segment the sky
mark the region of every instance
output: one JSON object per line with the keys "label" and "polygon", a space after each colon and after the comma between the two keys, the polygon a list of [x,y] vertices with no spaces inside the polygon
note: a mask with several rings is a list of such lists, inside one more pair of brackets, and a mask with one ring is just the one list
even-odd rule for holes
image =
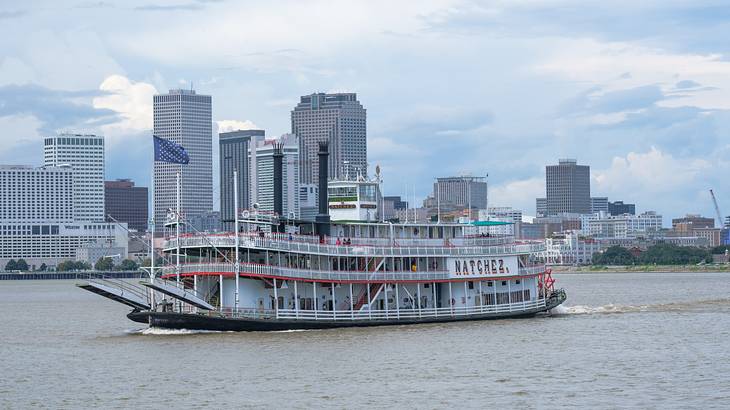
{"label": "sky", "polygon": [[212,95],[215,148],[218,130],[262,128],[272,137],[291,131],[290,113],[300,96],[318,92],[355,92],[367,111],[368,162],[382,168],[385,195],[414,194],[418,203],[431,191],[434,177],[458,175],[488,176],[490,206],[512,206],[534,216],[536,198],[545,195],[545,166],[566,157],[591,166],[591,194],[637,204],[637,211],[656,210],[668,220],[689,213],[715,216],[708,189],[713,188],[725,213],[730,213],[730,51],[730,7],[718,1],[451,1],[237,1],[215,0],[90,1],[78,0],[26,1],[0,0],[0,164],[42,165],[42,137],[60,132],[98,133],[106,137],[106,179],[131,178],[139,185],[149,186],[152,155],[152,95],[172,89],[193,87],[198,93]]}

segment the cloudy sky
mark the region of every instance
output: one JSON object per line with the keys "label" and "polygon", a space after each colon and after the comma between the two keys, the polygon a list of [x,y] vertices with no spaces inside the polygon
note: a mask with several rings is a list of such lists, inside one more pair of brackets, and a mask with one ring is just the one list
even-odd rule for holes
{"label": "cloudy sky", "polygon": [[192,85],[200,93],[213,95],[214,128],[261,127],[272,137],[290,131],[290,111],[301,95],[317,92],[355,91],[367,110],[369,163],[383,168],[387,195],[415,191],[419,201],[430,191],[433,177],[464,174],[489,175],[491,205],[512,205],[534,215],[534,197],[544,196],[544,166],[566,156],[592,166],[592,195],[637,203],[637,210],[658,210],[668,219],[688,212],[714,215],[708,189],[714,187],[725,212],[730,212],[730,49],[730,7],[718,1],[633,1],[597,2],[590,7],[586,1],[309,1],[104,1],[64,0],[19,2],[0,0],[0,164],[41,164],[43,136],[62,131],[102,133],[107,139],[107,178],[134,178],[140,186],[150,184],[152,94]]}

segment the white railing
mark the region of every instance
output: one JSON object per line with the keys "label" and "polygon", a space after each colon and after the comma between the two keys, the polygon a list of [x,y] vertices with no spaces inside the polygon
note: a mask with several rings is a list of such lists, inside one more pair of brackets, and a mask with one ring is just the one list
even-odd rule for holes
{"label": "white railing", "polygon": [[[248,275],[286,277],[306,280],[345,281],[418,281],[445,280],[451,277],[448,271],[389,271],[385,272],[381,271],[340,271],[299,269],[250,263],[240,263],[240,273]],[[234,265],[229,263],[194,263],[190,264],[181,264],[180,269],[180,274],[211,273],[234,273]],[[539,274],[545,271],[545,265],[539,265],[521,268],[515,273],[508,275],[495,275],[495,277],[518,276],[527,276]],[[162,268],[163,275],[176,274],[175,266],[167,266]],[[462,279],[469,280],[491,280],[487,277],[471,277]]]}
{"label": "white railing", "polygon": [[260,319],[287,319],[310,320],[338,321],[373,320],[405,320],[458,317],[477,315],[488,315],[510,313],[530,312],[546,306],[546,299],[539,299],[508,304],[472,306],[464,307],[418,308],[379,310],[317,310],[271,309],[241,308],[237,309],[227,308],[215,311],[199,311],[199,314],[237,318]]}
{"label": "white railing", "polygon": [[[404,246],[400,244],[396,246],[337,245],[284,240],[277,238],[242,235],[240,246],[244,248],[253,248],[322,255],[343,256],[371,256],[376,257],[399,256],[443,256],[490,255],[523,254],[541,252],[545,250],[545,243],[512,244],[488,246]],[[212,245],[218,247],[233,247],[236,239],[232,236],[188,237],[183,237],[179,239],[181,247],[208,247]],[[177,239],[173,238],[165,242],[165,250],[171,251],[177,247]]]}

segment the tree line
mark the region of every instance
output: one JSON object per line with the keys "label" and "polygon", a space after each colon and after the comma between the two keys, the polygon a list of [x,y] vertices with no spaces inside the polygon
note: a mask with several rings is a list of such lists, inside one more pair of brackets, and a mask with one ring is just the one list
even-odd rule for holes
{"label": "tree line", "polygon": [[703,263],[711,263],[713,250],[702,248],[689,246],[685,247],[672,244],[657,244],[647,248],[647,250],[642,252],[637,256],[624,247],[618,246],[611,246],[604,251],[594,254],[593,259],[593,265],[683,265]]}
{"label": "tree line", "polygon": [[[126,259],[115,265],[112,258],[106,257],[101,257],[94,263],[93,268],[100,271],[135,271],[139,269],[140,265],[132,259]],[[67,260],[59,263],[56,267],[56,271],[62,272],[65,271],[72,271],[91,270],[92,266],[89,262]],[[17,260],[12,259],[7,262],[4,268],[5,271],[29,271],[30,267],[26,261],[22,258]],[[45,271],[49,268],[43,262],[35,271]],[[142,266],[149,266],[149,260],[147,259],[142,262]]]}

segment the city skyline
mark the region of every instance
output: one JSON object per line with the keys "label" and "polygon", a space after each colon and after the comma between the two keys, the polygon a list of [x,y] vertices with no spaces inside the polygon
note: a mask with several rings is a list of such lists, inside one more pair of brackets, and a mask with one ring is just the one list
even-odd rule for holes
{"label": "city skyline", "polygon": [[[419,200],[427,196],[434,177],[459,174],[490,175],[490,204],[532,210],[535,197],[543,197],[544,165],[566,156],[592,166],[591,184],[596,194],[637,204],[641,210],[654,209],[669,217],[687,213],[714,214],[708,189],[714,187],[724,213],[730,206],[730,187],[722,178],[730,169],[727,161],[730,106],[723,96],[730,87],[730,64],[723,58],[727,45],[715,40],[727,25],[710,2],[622,4],[610,10],[585,8],[578,2],[558,2],[547,7],[535,4],[481,6],[471,2],[439,2],[391,6],[384,15],[380,2],[359,3],[358,13],[371,23],[332,24],[345,6],[335,5],[328,10],[291,4],[297,19],[278,15],[275,8],[263,4],[245,8],[225,3],[195,3],[186,8],[170,2],[132,2],[124,6],[60,1],[53,12],[42,7],[12,6],[1,9],[3,37],[18,41],[0,43],[4,58],[0,63],[0,123],[8,140],[0,158],[3,164],[41,164],[43,158],[33,147],[44,137],[66,131],[105,135],[107,147],[107,179],[130,178],[148,187],[151,162],[151,96],[178,87],[196,89],[215,98],[213,144],[217,143],[217,132],[240,128],[262,128],[277,136],[290,131],[289,113],[300,96],[320,92],[353,92],[368,110],[368,156],[370,172],[377,163],[383,168],[385,194],[401,195],[404,183],[416,187]],[[235,35],[220,28],[244,15],[252,16],[262,23],[235,28]],[[212,28],[192,35],[181,28],[192,21]],[[179,25],[159,26],[160,15],[174,16]],[[83,29],[71,29],[62,21],[86,20]],[[297,28],[296,20],[311,22],[306,34]],[[273,34],[263,28],[274,24],[282,28]],[[219,197],[216,173],[213,198]]]}

